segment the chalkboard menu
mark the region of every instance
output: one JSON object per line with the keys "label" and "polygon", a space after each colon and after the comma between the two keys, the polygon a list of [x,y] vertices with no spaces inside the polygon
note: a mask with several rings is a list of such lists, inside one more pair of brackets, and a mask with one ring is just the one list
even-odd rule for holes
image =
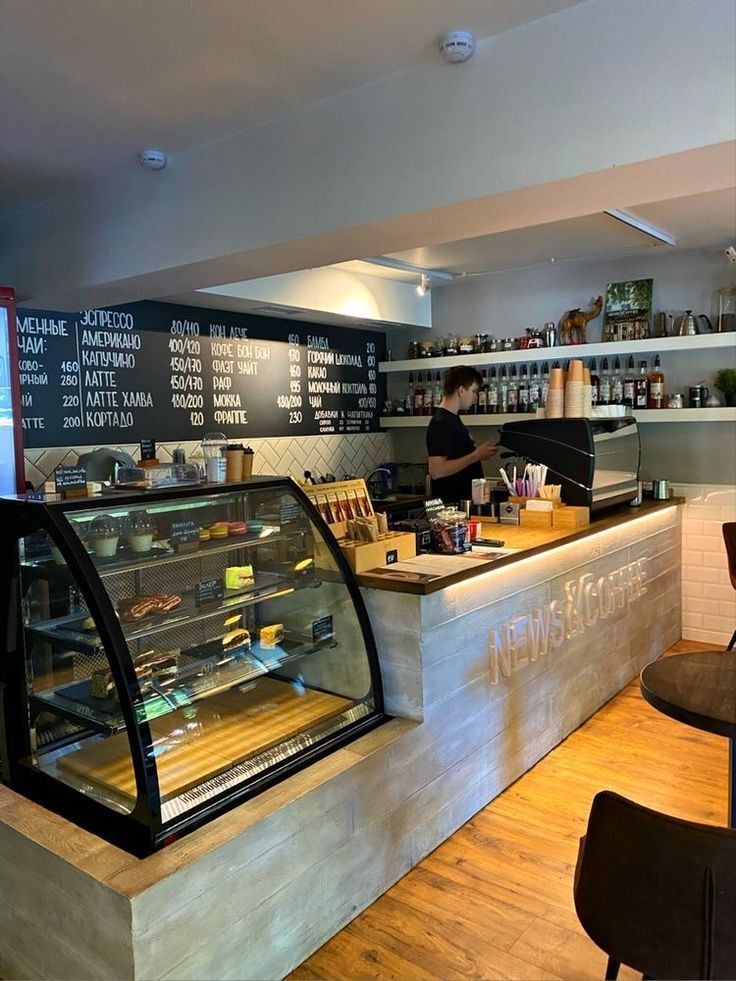
{"label": "chalkboard menu", "polygon": [[232,438],[377,432],[385,385],[376,365],[384,356],[385,338],[383,333],[148,301],[124,306],[67,313],[19,308],[17,318],[24,442],[26,448],[73,445],[131,444],[146,436],[160,441],[200,439],[206,432],[219,431]]}

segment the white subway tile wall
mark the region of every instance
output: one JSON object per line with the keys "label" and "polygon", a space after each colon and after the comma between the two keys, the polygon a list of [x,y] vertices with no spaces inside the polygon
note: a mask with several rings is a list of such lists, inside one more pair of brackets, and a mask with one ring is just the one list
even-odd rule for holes
{"label": "white subway tile wall", "polygon": [[[306,469],[320,476],[332,473],[339,480],[346,474],[363,478],[377,466],[393,459],[393,444],[390,432],[337,436],[282,437],[267,439],[252,439],[248,441],[254,452],[254,474],[269,474],[288,475],[301,480]],[[31,449],[25,452],[25,477],[36,487],[51,476],[58,465],[74,465],[79,455],[95,447]],[[164,442],[157,444],[157,456],[163,462],[170,462],[174,448],[182,447],[188,459],[202,460],[199,442]],[[140,455],[138,443],[111,447],[122,450],[135,459]]]}
{"label": "white subway tile wall", "polygon": [[687,500],[683,515],[682,560],[682,627],[683,639],[710,643],[718,647],[725,647],[736,628],[736,591],[731,584],[722,531],[723,522],[736,522],[736,486],[677,484],[672,486],[676,496],[684,496]]}

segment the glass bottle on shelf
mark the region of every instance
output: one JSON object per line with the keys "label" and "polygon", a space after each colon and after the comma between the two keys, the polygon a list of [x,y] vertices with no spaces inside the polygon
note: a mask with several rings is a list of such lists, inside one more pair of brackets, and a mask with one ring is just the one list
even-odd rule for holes
{"label": "glass bottle on shelf", "polygon": [[487,411],[492,414],[496,414],[499,410],[498,404],[499,398],[499,389],[496,370],[495,366],[491,368],[487,400]]}
{"label": "glass bottle on shelf", "polygon": [[605,356],[602,361],[601,372],[599,383],[599,404],[604,405],[611,404],[611,377],[609,370],[608,360]]}
{"label": "glass bottle on shelf", "polygon": [[518,412],[519,406],[519,385],[515,363],[511,369],[511,374],[508,387],[508,409],[509,413],[514,413]]}
{"label": "glass bottle on shelf", "polygon": [[664,407],[665,385],[665,376],[661,370],[660,359],[659,355],[656,355],[652,370],[649,375],[649,388],[648,403],[647,407],[650,409],[659,409]]}
{"label": "glass bottle on shelf", "polygon": [[597,363],[595,358],[591,359],[589,367],[591,380],[591,404],[595,407],[599,402],[599,391],[600,379],[597,370]]}
{"label": "glass bottle on shelf", "polygon": [[636,387],[634,409],[641,410],[648,408],[649,394],[649,386],[647,362],[643,360],[639,362],[639,374],[636,380]]}
{"label": "glass bottle on shelf", "polygon": [[418,416],[423,415],[424,403],[424,397],[425,393],[422,373],[418,371],[417,378],[417,382],[414,391],[413,415]]}
{"label": "glass bottle on shelf", "polygon": [[634,358],[630,355],[623,385],[623,403],[629,407],[633,407],[635,402],[636,386],[637,381],[634,369]]}
{"label": "glass bottle on shelf", "polygon": [[531,369],[531,376],[529,386],[529,403],[528,407],[530,412],[536,411],[540,405],[540,397],[541,391],[538,370],[538,364],[534,362]]}
{"label": "glass bottle on shelf", "polygon": [[482,384],[479,390],[477,404],[477,412],[480,414],[488,414],[488,371],[484,368],[482,372]]}
{"label": "glass bottle on shelf", "polygon": [[623,391],[624,379],[621,370],[620,358],[617,356],[614,362],[613,372],[611,378],[611,391],[610,400],[612,404],[623,404]]}
{"label": "glass bottle on shelf", "polygon": [[519,386],[519,398],[518,411],[522,413],[527,413],[529,409],[529,383],[527,366],[522,364]]}
{"label": "glass bottle on shelf", "polygon": [[404,405],[405,409],[404,414],[411,417],[414,413],[414,377],[413,372],[409,373],[407,388],[404,399]]}
{"label": "glass bottle on shelf", "polygon": [[431,378],[431,372],[428,370],[426,378],[426,385],[424,390],[424,394],[422,412],[423,416],[431,416],[433,411],[433,386]]}
{"label": "glass bottle on shelf", "polygon": [[501,369],[499,388],[498,408],[500,413],[504,414],[509,411],[509,386],[506,367],[504,364]]}
{"label": "glass bottle on shelf", "polygon": [[433,389],[433,410],[439,407],[443,397],[443,389],[440,370],[437,370]]}

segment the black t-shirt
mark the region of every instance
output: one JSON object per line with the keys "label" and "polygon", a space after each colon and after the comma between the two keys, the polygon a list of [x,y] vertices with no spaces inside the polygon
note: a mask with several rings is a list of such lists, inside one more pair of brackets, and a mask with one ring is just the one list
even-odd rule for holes
{"label": "black t-shirt", "polygon": [[[475,448],[475,444],[463,422],[458,415],[443,408],[437,408],[428,426],[426,434],[426,443],[429,456],[441,456],[451,460],[460,458],[472,452]],[[479,460],[447,478],[432,479],[432,492],[446,503],[471,500],[472,480],[483,477],[482,465]]]}

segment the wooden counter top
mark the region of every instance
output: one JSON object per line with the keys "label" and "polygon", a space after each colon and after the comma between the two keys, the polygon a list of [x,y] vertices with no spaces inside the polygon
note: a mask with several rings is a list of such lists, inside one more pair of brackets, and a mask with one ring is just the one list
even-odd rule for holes
{"label": "wooden counter top", "polygon": [[[589,525],[575,529],[537,529],[508,524],[484,523],[484,536],[502,539],[506,547],[522,550],[493,561],[473,554],[472,560],[477,566],[434,578],[428,581],[411,581],[411,573],[391,572],[391,567],[382,567],[381,571],[368,571],[356,576],[359,586],[418,595],[426,595],[436,592],[456,583],[472,579],[489,571],[553,549],[560,544],[581,540],[608,529],[630,523],[660,510],[685,503],[685,498],[674,497],[667,500],[646,500],[638,507],[623,505],[612,509],[598,518],[594,517]],[[441,562],[442,556],[433,556]]]}

